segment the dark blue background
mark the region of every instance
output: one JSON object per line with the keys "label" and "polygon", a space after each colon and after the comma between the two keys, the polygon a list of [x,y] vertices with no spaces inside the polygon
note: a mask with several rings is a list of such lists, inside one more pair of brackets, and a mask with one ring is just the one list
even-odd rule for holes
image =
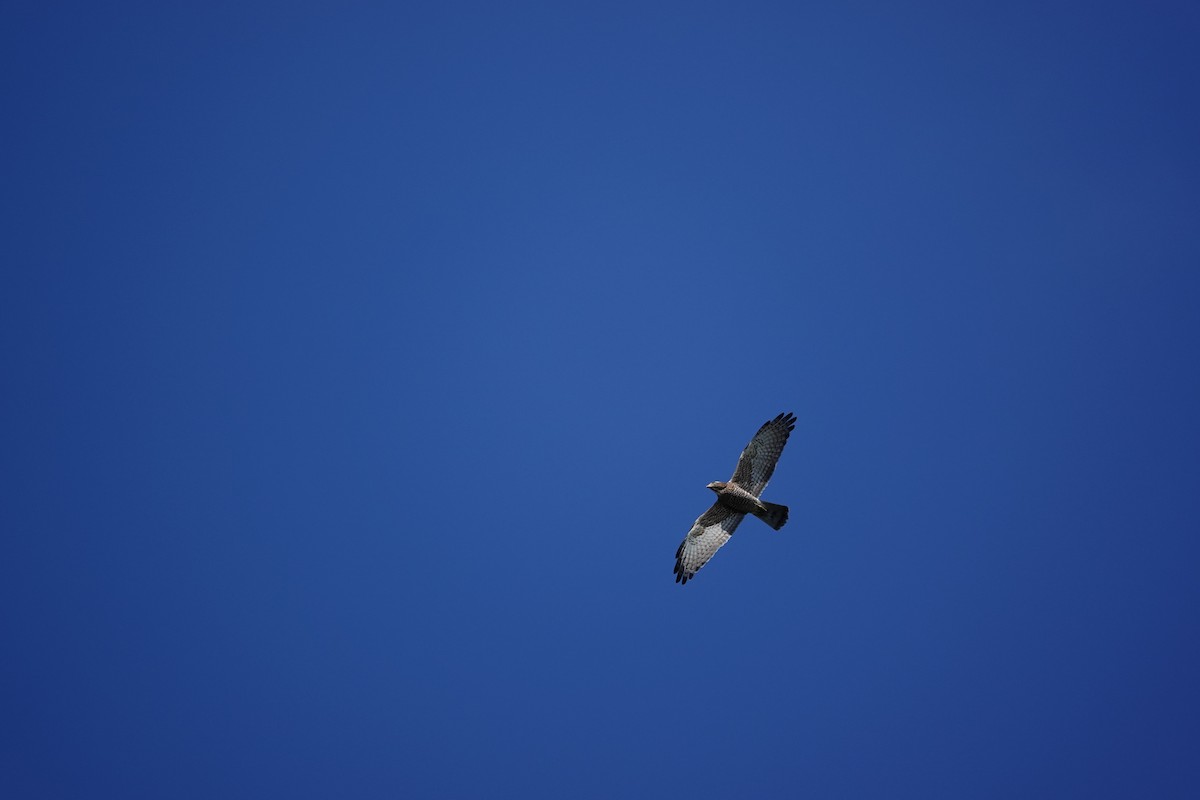
{"label": "dark blue background", "polygon": [[[0,793],[7,797],[1196,797],[1200,791],[1200,368],[1200,16],[1194,3],[80,4],[7,3],[0,52],[3,99],[3,505]],[[671,581],[675,547],[761,422],[788,409],[800,419],[767,495],[793,509],[780,534],[751,521],[686,588]]]}

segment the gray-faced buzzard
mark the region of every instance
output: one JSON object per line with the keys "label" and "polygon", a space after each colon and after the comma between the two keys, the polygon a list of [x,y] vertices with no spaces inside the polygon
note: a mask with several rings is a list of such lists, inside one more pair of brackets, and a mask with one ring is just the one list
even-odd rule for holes
{"label": "gray-faced buzzard", "polygon": [[774,529],[779,530],[788,520],[788,507],[759,500],[769,480],[796,421],[793,413],[779,415],[762,426],[742,452],[732,477],[728,482],[712,482],[706,486],[717,494],[717,501],[699,517],[677,550],[674,571],[678,583],[685,584],[730,538],[745,515],[749,513],[761,519]]}

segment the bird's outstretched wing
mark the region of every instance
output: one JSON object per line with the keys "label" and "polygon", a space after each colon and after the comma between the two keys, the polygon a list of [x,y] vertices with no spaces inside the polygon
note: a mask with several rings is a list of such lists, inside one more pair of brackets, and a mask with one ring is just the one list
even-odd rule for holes
{"label": "bird's outstretched wing", "polygon": [[677,550],[674,571],[678,583],[685,584],[729,539],[745,515],[731,510],[717,502],[698,518]]}
{"label": "bird's outstretched wing", "polygon": [[759,496],[766,487],[791,432],[795,427],[796,417],[791,413],[781,414],[764,423],[743,451],[731,480],[755,496]]}

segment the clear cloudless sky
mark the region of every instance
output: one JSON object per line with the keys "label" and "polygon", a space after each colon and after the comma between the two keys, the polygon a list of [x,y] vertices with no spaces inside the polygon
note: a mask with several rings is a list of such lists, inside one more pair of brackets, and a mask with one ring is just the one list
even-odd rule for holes
{"label": "clear cloudless sky", "polygon": [[[68,3],[13,1],[0,27],[3,424],[0,446],[0,795],[6,798],[1199,797],[1200,783],[1200,8],[1194,2],[690,3]],[[785,410],[799,419],[766,497],[792,508],[779,534],[751,519],[691,583],[673,583],[674,550],[759,424]]]}

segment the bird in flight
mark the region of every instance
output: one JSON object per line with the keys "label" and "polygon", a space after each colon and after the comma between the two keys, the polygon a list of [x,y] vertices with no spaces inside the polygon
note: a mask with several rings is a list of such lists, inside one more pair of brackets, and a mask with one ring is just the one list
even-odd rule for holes
{"label": "bird in flight", "polygon": [[731,537],[747,512],[754,515],[776,530],[780,529],[788,520],[788,507],[763,501],[759,499],[769,480],[796,421],[795,415],[789,412],[764,423],[740,455],[734,474],[728,482],[715,481],[706,486],[717,494],[717,501],[697,519],[677,550],[674,571],[677,583],[686,584]]}

